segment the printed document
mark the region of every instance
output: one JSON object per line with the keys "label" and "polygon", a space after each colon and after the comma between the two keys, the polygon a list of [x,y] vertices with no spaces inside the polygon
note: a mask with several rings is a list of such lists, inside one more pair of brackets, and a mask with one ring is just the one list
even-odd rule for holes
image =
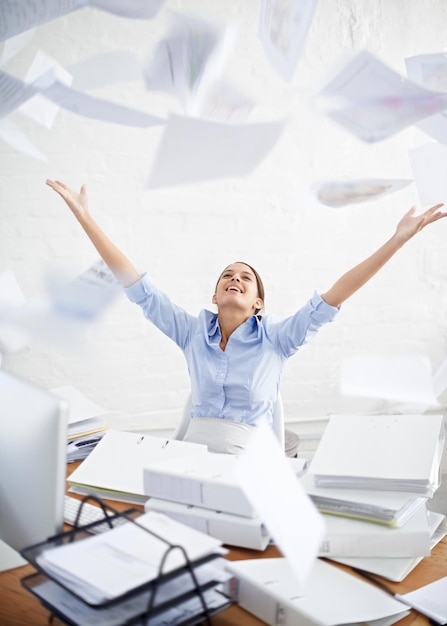
{"label": "printed document", "polygon": [[[443,52],[441,53],[433,53],[418,55],[405,59],[408,78],[426,88],[438,92],[447,92],[447,55]],[[417,125],[418,127],[436,140],[442,143],[447,143],[447,110],[444,110],[421,121]]]}
{"label": "printed document", "polygon": [[319,93],[320,102],[325,107],[327,115],[361,140],[367,142],[375,142],[385,139],[426,118],[447,109],[447,94],[430,91],[414,83],[395,72],[369,52],[365,50],[356,55]]}
{"label": "printed document", "polygon": [[220,541],[175,521],[164,515],[152,511],[137,518],[135,523],[131,522],[97,535],[61,546],[47,549],[37,557],[37,562],[48,574],[61,582],[86,601],[93,604],[100,604],[107,600],[115,598],[157,578],[160,572],[167,573],[185,565],[185,556],[181,550],[175,549],[167,553],[167,558],[163,561],[170,544],[182,546],[191,562],[213,553],[223,553]]}
{"label": "printed document", "polygon": [[262,0],[259,29],[260,39],[267,56],[273,67],[281,77],[288,81],[292,79],[297,65],[303,51],[307,37],[317,4],[317,0]]}

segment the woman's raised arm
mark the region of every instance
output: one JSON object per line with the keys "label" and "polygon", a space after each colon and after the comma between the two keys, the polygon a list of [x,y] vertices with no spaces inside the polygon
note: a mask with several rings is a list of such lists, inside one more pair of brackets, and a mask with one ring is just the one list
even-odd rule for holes
{"label": "woman's raised arm", "polygon": [[415,208],[411,208],[400,220],[392,237],[375,252],[370,256],[347,272],[339,279],[334,284],[326,293],[322,294],[322,298],[329,304],[336,307],[340,306],[343,302],[359,289],[375,275],[405,243],[426,226],[442,218],[447,217],[447,212],[438,211],[444,204],[437,204],[418,216],[414,216]]}
{"label": "woman's raised arm", "polygon": [[118,280],[124,286],[129,286],[139,280],[140,275],[127,257],[105,234],[94,220],[89,212],[86,185],[82,185],[79,193],[72,190],[62,182],[58,181],[47,180],[46,184],[62,197],[91,241],[99,254]]}

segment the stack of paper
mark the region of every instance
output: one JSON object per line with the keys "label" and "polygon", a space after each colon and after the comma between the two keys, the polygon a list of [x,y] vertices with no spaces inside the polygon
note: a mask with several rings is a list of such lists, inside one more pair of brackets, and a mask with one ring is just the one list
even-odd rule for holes
{"label": "stack of paper", "polygon": [[[352,567],[361,570],[376,574],[394,582],[401,582],[422,560],[424,556],[418,556],[414,557],[410,556],[404,557],[374,556],[376,557],[328,557],[332,560]],[[447,535],[447,527],[445,515],[429,511],[428,518],[430,533],[430,548],[431,550]]]}
{"label": "stack of paper", "polygon": [[316,486],[340,489],[361,489],[386,490],[410,493],[420,496],[431,497],[439,486],[439,471],[444,441],[443,415],[375,415],[371,416],[335,415],[330,418],[310,465],[310,470],[314,476]]}
{"label": "stack of paper", "polygon": [[402,527],[389,527],[371,522],[331,515],[324,515],[325,527],[325,537],[320,546],[319,556],[329,557],[400,557],[429,556],[431,549],[431,537],[427,507],[423,503]]}
{"label": "stack of paper", "polygon": [[92,494],[101,497],[126,502],[143,504],[147,499],[143,486],[143,468],[153,463],[166,459],[172,462],[175,457],[191,454],[198,456],[207,452],[207,446],[197,444],[111,429],[107,431],[101,440],[92,452],[70,476],[68,481],[71,491],[84,495]]}
{"label": "stack of paper", "polygon": [[[217,538],[226,544],[261,550],[265,549],[270,541],[271,536],[258,514],[256,509],[245,494],[235,474],[237,459],[236,455],[207,453],[180,457],[173,460],[154,463],[144,469],[144,490],[146,495],[152,497],[145,503],[146,510],[154,510],[162,512],[180,521]],[[303,461],[296,459],[287,459],[295,472],[300,473],[303,468]]]}
{"label": "stack of paper", "polygon": [[74,387],[68,385],[51,389],[51,392],[67,401],[69,408],[67,452],[67,461],[72,462],[85,459],[97,444],[103,436],[107,428],[105,417],[105,410],[85,396]]}
{"label": "stack of paper", "polygon": [[429,556],[432,548],[446,531],[445,516],[428,512],[428,500],[439,485],[439,469],[444,439],[442,415],[381,415],[377,416],[332,416],[311,462],[309,473],[301,479],[304,487],[318,508],[325,513],[325,537],[320,546],[320,555],[389,577],[393,580],[400,579],[413,569],[424,556]]}
{"label": "stack of paper", "polygon": [[426,503],[427,498],[407,493],[392,491],[323,488],[315,486],[315,478],[309,470],[301,479],[301,483],[313,502],[322,513],[357,519],[398,527],[403,525],[414,513],[420,506]]}
{"label": "stack of paper", "polygon": [[224,550],[219,541],[187,527],[163,515],[152,512],[143,515],[128,523],[107,532],[56,547],[45,547],[36,558],[36,565],[50,580],[40,580],[31,590],[63,617],[71,619],[70,623],[77,624],[94,623],[120,624],[133,622],[145,615],[151,605],[150,622],[157,624],[176,624],[182,621],[179,617],[197,617],[203,615],[204,609],[198,594],[200,590],[208,609],[213,613],[229,606],[230,602],[222,593],[223,585],[231,577],[225,570]]}

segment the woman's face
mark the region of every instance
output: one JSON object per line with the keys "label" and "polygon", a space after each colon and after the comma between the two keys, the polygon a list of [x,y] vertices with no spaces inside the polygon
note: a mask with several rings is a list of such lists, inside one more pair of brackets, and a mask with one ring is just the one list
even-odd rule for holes
{"label": "woman's face", "polygon": [[253,271],[248,265],[239,262],[230,265],[223,271],[218,281],[213,299],[213,303],[218,305],[219,308],[231,306],[246,311],[250,316],[262,308],[263,302],[259,296],[256,276]]}

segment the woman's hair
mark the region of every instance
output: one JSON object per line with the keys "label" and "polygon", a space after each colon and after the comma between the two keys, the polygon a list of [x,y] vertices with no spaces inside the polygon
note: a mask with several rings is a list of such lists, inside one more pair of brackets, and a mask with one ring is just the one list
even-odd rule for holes
{"label": "woman's hair", "polygon": [[[247,266],[253,273],[255,277],[257,285],[257,296],[263,301],[263,306],[259,309],[255,310],[255,316],[256,314],[259,320],[262,316],[260,314],[264,305],[265,299],[265,292],[263,282],[258,272],[249,264],[244,261],[237,261],[233,263],[239,263]],[[217,286],[222,276],[222,275],[229,266],[226,267],[221,273],[216,284],[215,290],[217,290]]]}

